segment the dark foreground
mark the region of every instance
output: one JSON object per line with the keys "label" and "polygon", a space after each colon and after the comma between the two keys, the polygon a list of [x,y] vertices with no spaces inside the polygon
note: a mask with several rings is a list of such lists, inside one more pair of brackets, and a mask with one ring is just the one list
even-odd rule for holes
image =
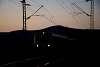
{"label": "dark foreground", "polygon": [[[99,53],[100,31],[98,30],[93,31],[85,30],[78,30],[68,29],[60,27],[56,27],[52,28],[48,28],[47,30],[42,30],[37,32],[43,32],[43,31],[52,33],[52,38],[51,37],[47,37],[46,42],[49,39],[51,42],[51,38],[52,39],[52,43],[50,42],[50,47],[41,46],[41,45],[45,45],[42,43],[36,43],[39,47],[34,46],[34,32],[30,31],[17,31],[5,34],[0,34],[0,67],[63,67],[80,66],[78,67],[85,66],[98,66],[99,64],[99,57],[100,57]],[[43,38],[38,39],[40,40],[41,42]],[[53,35],[54,33],[57,35]],[[41,36],[40,34],[39,38]],[[61,31],[63,32],[60,32]],[[45,44],[46,45],[47,43]]]}

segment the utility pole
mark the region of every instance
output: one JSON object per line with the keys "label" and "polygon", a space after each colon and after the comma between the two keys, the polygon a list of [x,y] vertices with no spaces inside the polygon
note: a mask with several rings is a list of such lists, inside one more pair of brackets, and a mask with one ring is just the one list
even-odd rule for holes
{"label": "utility pole", "polygon": [[94,0],[87,0],[85,1],[88,2],[90,1],[91,3],[90,16],[90,29],[94,29]]}
{"label": "utility pole", "polygon": [[90,14],[87,13],[82,9],[75,3],[72,3],[72,5],[73,5],[79,10],[85,14],[90,17],[90,28],[91,30],[94,29],[94,0],[86,0],[86,2],[90,2],[89,1],[91,2]]}
{"label": "utility pole", "polygon": [[24,0],[20,1],[22,3],[23,11],[23,30],[27,30],[26,24],[26,20],[31,18],[33,16],[41,16],[39,15],[35,15],[33,14],[37,13],[43,6],[42,4],[41,7],[36,11],[35,12],[35,13],[34,13],[30,16],[26,18],[26,6],[32,6],[30,4],[26,4],[26,2],[27,1]]}
{"label": "utility pole", "polygon": [[23,8],[23,30],[26,30],[26,1],[24,0],[21,1]]}
{"label": "utility pole", "polygon": [[22,3],[23,11],[23,30],[26,30],[27,29],[26,24],[26,6],[32,6],[30,4],[26,4],[26,2],[27,1],[24,0],[20,1]]}
{"label": "utility pole", "polygon": [[91,6],[90,19],[90,29],[94,29],[94,0],[91,0]]}

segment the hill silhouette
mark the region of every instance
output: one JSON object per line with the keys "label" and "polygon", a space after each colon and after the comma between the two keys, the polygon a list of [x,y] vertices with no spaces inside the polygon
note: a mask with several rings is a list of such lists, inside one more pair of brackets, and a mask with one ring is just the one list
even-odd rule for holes
{"label": "hill silhouette", "polygon": [[[90,65],[93,64],[91,65],[96,65],[98,61],[97,60],[99,57],[98,52],[99,54],[99,46],[100,38],[99,40],[100,36],[100,30],[96,30],[82,29],[75,29],[61,26],[57,25],[59,26],[53,26],[40,30],[29,30],[25,31],[21,30],[14,31],[2,33],[1,31],[0,36],[0,51],[1,55],[0,57],[0,61],[2,61],[2,63],[0,63],[0,65],[6,63],[15,61],[22,60],[26,58],[30,58],[40,56],[52,56],[50,57],[56,56],[54,57],[63,56],[68,56],[66,57],[71,58],[69,61],[70,61],[69,65],[71,64],[72,66],[72,64],[76,65],[76,66],[80,64],[81,65],[88,65],[86,64]],[[35,34],[39,33],[43,32],[42,33],[44,32],[48,33],[48,32],[52,34],[53,39],[52,46],[51,44],[50,48],[34,48],[34,38]],[[65,62],[68,62],[68,60],[67,58],[67,61]],[[59,65],[59,63],[56,64]],[[63,64],[66,65],[66,64],[67,63]]]}
{"label": "hill silhouette", "polygon": [[[33,30],[27,31],[20,30],[16,31],[15,31],[4,33],[0,33],[0,42],[3,43],[4,46],[4,42],[6,45],[7,42],[11,43],[15,42],[16,43],[20,43],[24,44],[25,42],[32,43],[33,40],[34,42],[33,38],[34,40],[34,34],[37,32],[49,32],[54,34],[57,35],[69,38],[69,39],[73,39],[74,40],[78,42],[76,43],[80,43],[80,42],[85,44],[89,44],[88,45],[97,42],[95,43],[99,43],[100,34],[99,36],[100,32],[100,30],[96,30],[82,29],[77,29],[69,28],[61,26],[57,25],[59,26],[55,26],[49,27],[45,29],[40,30],[36,30],[32,31]],[[27,44],[26,48],[28,46]],[[26,42],[25,40],[26,37]]]}

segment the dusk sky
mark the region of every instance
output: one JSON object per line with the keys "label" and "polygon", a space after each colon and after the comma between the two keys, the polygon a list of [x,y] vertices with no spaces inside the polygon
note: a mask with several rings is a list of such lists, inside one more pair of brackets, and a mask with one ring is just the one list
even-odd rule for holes
{"label": "dusk sky", "polygon": [[[27,17],[31,15],[42,5],[45,6],[39,10],[35,15],[42,15],[40,16],[33,16],[29,19],[27,21],[27,30],[33,30],[42,29],[50,26],[59,25],[66,26],[71,28],[88,29],[90,28],[90,17],[86,16],[85,14],[81,12],[83,14],[78,14],[80,11],[76,8],[70,3],[75,3],[87,13],[90,14],[90,4],[91,6],[90,2],[85,2],[85,0],[26,0],[27,3],[31,5],[32,6],[27,6]],[[23,17],[22,12],[22,5],[20,1],[22,0],[0,0],[0,32],[7,32],[17,30],[22,30]],[[94,12],[95,10],[94,15],[95,13],[94,19],[94,23],[95,29],[100,29],[100,6],[99,8],[100,4],[100,0],[94,0]]]}

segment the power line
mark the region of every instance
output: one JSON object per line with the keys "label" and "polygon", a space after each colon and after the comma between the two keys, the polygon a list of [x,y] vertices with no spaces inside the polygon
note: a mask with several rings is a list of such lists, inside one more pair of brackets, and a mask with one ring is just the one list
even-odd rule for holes
{"label": "power line", "polygon": [[45,6],[43,7],[46,12],[47,12],[50,17],[50,19],[45,15],[44,17],[49,20],[49,21],[54,23],[55,22],[51,19],[53,18],[54,20],[54,16],[47,10]]}
{"label": "power line", "polygon": [[[10,2],[20,7],[23,7],[17,4],[16,2],[13,2],[14,1],[8,0]],[[34,13],[35,11],[29,7],[27,7],[28,8],[28,11],[33,12]],[[41,14],[37,12],[40,16]],[[19,2],[20,2],[20,1]],[[26,9],[27,10],[27,9]]]}
{"label": "power line", "polygon": [[69,13],[63,5],[57,0],[56,1],[65,11]]}
{"label": "power line", "polygon": [[31,0],[34,2],[40,5],[40,6],[43,5],[35,0]]}
{"label": "power line", "polygon": [[69,14],[68,10],[66,10],[66,8],[57,0],[56,1],[57,3]]}
{"label": "power line", "polygon": [[[87,27],[85,27],[87,26],[83,24],[85,28],[89,28]],[[77,17],[81,19],[81,17],[77,16]]]}
{"label": "power line", "polygon": [[85,14],[90,17],[90,29],[94,29],[94,0],[86,0],[85,2],[89,2],[90,1],[91,3],[90,14],[87,13],[80,8],[76,3],[72,3],[72,5],[76,7],[77,9],[78,7],[78,11],[79,10]]}
{"label": "power line", "polygon": [[54,24],[55,25],[54,21],[53,21],[46,16],[44,15],[43,17]]}
{"label": "power line", "polygon": [[[37,4],[39,4],[39,5],[43,5],[44,7],[43,7],[44,9],[48,14],[49,17],[46,16],[47,14],[45,14],[42,16],[40,16],[51,22],[55,25],[55,16],[50,13],[50,11],[45,6],[44,4],[42,4],[36,1],[36,0],[32,0],[32,2],[36,2]],[[50,17],[50,18],[49,17]],[[60,20],[59,21],[60,21]],[[64,25],[65,25],[65,24]]]}
{"label": "power line", "polygon": [[[60,7],[61,5],[63,9],[69,14],[70,14],[62,4],[57,0],[56,0],[60,5]],[[82,27],[72,15],[71,15],[74,21],[81,27]],[[70,1],[69,0],[69,2],[70,2]]]}
{"label": "power line", "polygon": [[72,16],[76,23],[82,28],[82,25],[78,23],[78,21],[74,18],[76,17]]}
{"label": "power line", "polygon": [[21,6],[11,0],[7,0],[10,2],[20,7],[21,7]]}
{"label": "power line", "polygon": [[46,9],[45,5],[40,3],[35,0],[31,0],[34,2],[35,2],[40,5],[43,5],[44,10],[47,12],[50,17],[49,19],[46,15],[40,16],[43,17],[54,24],[55,25],[54,21],[53,22],[52,17],[54,19],[54,16]]}
{"label": "power line", "polygon": [[45,11],[52,17],[55,17],[46,9],[45,5],[44,7]]}
{"label": "power line", "polygon": [[61,0],[64,5],[72,12],[73,12],[65,3],[63,0]]}
{"label": "power line", "polygon": [[[64,5],[71,11],[69,12],[73,12],[65,3],[63,0],[61,0]],[[67,1],[71,2],[68,0],[67,0]],[[79,16],[78,15],[78,17],[79,17]]]}
{"label": "power line", "polygon": [[[53,19],[50,19],[53,18],[54,20],[54,15],[53,17],[52,14],[47,10],[45,6],[43,7],[46,12],[47,12],[51,18],[50,18],[49,19],[46,15],[44,16],[37,12],[37,14],[41,15],[41,17],[43,17],[49,21],[53,23],[55,22],[51,20]],[[57,0],[56,0],[65,11],[69,14],[68,10]],[[67,6],[68,9],[72,12],[72,10],[68,7],[63,0],[61,0],[64,5]],[[32,8],[28,7],[27,7],[29,12],[29,10],[34,13],[35,12]],[[19,5],[15,2],[8,0],[9,1],[17,5],[18,6],[23,7]],[[34,0],[31,0],[40,5],[43,5]],[[74,20],[76,21],[75,18],[74,19],[72,15],[71,15]],[[71,3],[71,1],[67,0],[67,1]],[[81,26],[80,23],[79,26]],[[77,21],[76,23],[78,23]]]}
{"label": "power line", "polygon": [[[87,1],[81,1],[79,2],[74,2],[74,4],[77,3],[82,3]],[[71,3],[72,6],[72,0],[66,0]],[[84,13],[89,16],[88,14],[83,11],[83,13]],[[80,9],[80,6],[79,9],[81,10],[83,9]],[[80,12],[80,14],[81,14],[81,13]],[[80,18],[80,17],[79,16],[79,18]],[[92,24],[91,23],[91,25],[92,25]]]}
{"label": "power line", "polygon": [[[10,0],[7,0],[10,2],[20,7],[22,7],[22,5],[20,5],[14,1]],[[27,10],[29,11],[32,12],[35,10],[32,10],[29,6]],[[20,1],[19,0],[19,2],[20,2]]]}
{"label": "power line", "polygon": [[82,19],[82,20],[87,22],[88,25],[89,23],[86,19],[85,17],[80,17],[83,15],[77,17],[81,19]]}
{"label": "power line", "polygon": [[[78,10],[77,13],[75,12],[76,11],[75,8],[73,8],[74,7],[76,7],[71,4],[73,7],[72,8],[74,9],[74,12],[72,14],[75,14],[78,18],[83,19],[83,18],[86,18],[87,16],[86,17],[83,17],[83,18],[79,17],[79,14],[82,14],[83,12],[79,12]],[[78,13],[78,14],[77,14]],[[82,16],[82,15],[81,15]]]}

